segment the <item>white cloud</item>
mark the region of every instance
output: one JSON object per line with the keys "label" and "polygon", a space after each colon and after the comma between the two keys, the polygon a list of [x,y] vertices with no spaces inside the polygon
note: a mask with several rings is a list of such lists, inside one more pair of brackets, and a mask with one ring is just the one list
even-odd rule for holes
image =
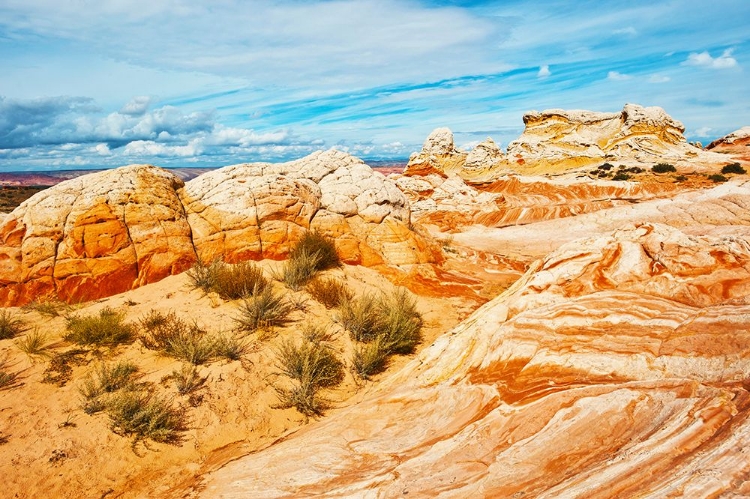
{"label": "white cloud", "polygon": [[696,136],[697,137],[705,138],[711,136],[711,131],[714,130],[710,127],[703,127],[696,129],[692,135]]}
{"label": "white cloud", "polygon": [[671,78],[667,76],[661,75],[655,74],[657,75],[653,75],[648,78],[648,82],[653,83],[658,83],[656,84],[665,83],[671,81]]}
{"label": "white cloud", "polygon": [[102,156],[107,156],[111,155],[111,151],[109,147],[106,143],[100,143],[102,144],[98,144],[94,147],[92,152],[94,152],[99,155]]}
{"label": "white cloud", "polygon": [[639,33],[638,32],[634,27],[630,26],[623,28],[614,30],[614,34],[622,35],[635,36]]}
{"label": "white cloud", "polygon": [[551,72],[549,68],[549,65],[541,65],[537,75],[538,78],[545,78],[550,76]]}
{"label": "white cloud", "polygon": [[713,69],[726,69],[738,66],[736,59],[731,56],[733,49],[728,49],[723,52],[721,56],[714,58],[706,51],[699,53],[691,53],[686,60],[681,64],[688,65],[712,68]]}
{"label": "white cloud", "polygon": [[150,104],[152,100],[150,96],[136,96],[123,106],[119,112],[121,114],[133,116],[140,116],[146,113]]}
{"label": "white cloud", "polygon": [[204,151],[200,139],[195,139],[184,145],[172,146],[150,141],[139,140],[128,143],[125,147],[123,153],[130,156],[149,156],[172,157],[191,157],[199,155]]}
{"label": "white cloud", "polygon": [[607,75],[607,79],[609,80],[616,81],[623,81],[628,80],[632,78],[632,76],[617,72],[618,71],[609,71]]}

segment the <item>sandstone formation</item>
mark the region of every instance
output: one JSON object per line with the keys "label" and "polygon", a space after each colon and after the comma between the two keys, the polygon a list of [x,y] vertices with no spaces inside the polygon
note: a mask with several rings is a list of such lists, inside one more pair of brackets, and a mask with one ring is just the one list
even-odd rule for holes
{"label": "sandstone formation", "polygon": [[0,226],[0,305],[23,304],[34,299],[56,297],[68,301],[87,300],[115,294],[187,269],[198,258],[208,261],[217,257],[233,262],[250,259],[283,258],[304,230],[317,229],[333,237],[345,262],[371,266],[383,264],[398,265],[431,262],[440,258],[429,242],[409,228],[410,216],[409,202],[393,183],[357,159],[332,149],[286,164],[247,164],[230,166],[201,175],[186,183],[163,169],[145,165],[134,165],[70,179],[35,195],[5,217]]}
{"label": "sandstone formation", "polygon": [[186,183],[182,196],[196,249],[201,259],[206,260],[221,256],[228,261],[267,258],[281,258],[304,230],[316,229],[335,238],[338,250],[345,262],[371,266],[385,263],[396,265],[430,262],[435,258],[427,242],[409,229],[410,210],[408,201],[391,180],[376,172],[360,160],[340,151],[330,150],[316,153],[299,160],[281,164],[256,163],[230,166],[204,174]]}
{"label": "sandstone formation", "polygon": [[484,169],[490,169],[504,159],[504,154],[497,144],[489,137],[474,147],[468,154],[463,168],[469,172],[476,171],[480,171]]}
{"label": "sandstone formation", "polygon": [[720,153],[730,154],[732,160],[736,159],[750,163],[750,126],[746,126],[710,143],[705,149]]}
{"label": "sandstone formation", "polygon": [[[750,300],[750,242],[742,229],[727,237],[693,237],[668,226],[646,223],[567,244],[534,265],[518,283],[438,340],[361,402],[305,429],[266,450],[232,462],[206,478],[203,497],[513,497],[697,497],[748,496],[750,463],[744,452],[750,445]],[[289,458],[304,449],[304,461]]]}
{"label": "sandstone formation", "polygon": [[491,182],[480,183],[467,181],[455,176],[446,179],[436,174],[423,176],[402,176],[395,178],[396,185],[410,198],[413,219],[421,223],[433,224],[443,231],[450,231],[476,224],[492,227],[527,224],[547,220],[573,216],[654,198],[673,195],[679,187],[672,182],[648,183],[596,180],[585,178],[550,179],[543,177],[523,177],[512,175],[502,176]]}
{"label": "sandstone formation", "polygon": [[0,305],[22,304],[32,300],[53,296],[69,301],[87,300],[118,293],[184,270],[190,266],[195,259],[190,230],[177,191],[183,182],[160,168],[144,165],[132,165],[116,169],[71,179],[34,195],[5,218],[0,229]]}
{"label": "sandstone formation", "polygon": [[420,152],[412,154],[404,171],[404,175],[426,175],[432,173],[444,176],[451,173],[457,173],[463,168],[467,159],[467,153],[456,149],[452,131],[447,128],[437,128],[427,137]]}

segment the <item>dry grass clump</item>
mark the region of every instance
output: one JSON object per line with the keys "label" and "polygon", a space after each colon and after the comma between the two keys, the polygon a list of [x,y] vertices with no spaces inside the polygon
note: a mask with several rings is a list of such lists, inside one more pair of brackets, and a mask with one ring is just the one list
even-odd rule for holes
{"label": "dry grass clump", "polygon": [[66,333],[63,337],[66,341],[70,341],[80,345],[109,346],[115,346],[119,344],[131,342],[135,339],[136,329],[134,325],[125,322],[125,314],[117,312],[108,307],[99,311],[98,315],[84,316],[71,316],[66,319]]}
{"label": "dry grass clump", "polygon": [[304,340],[314,343],[321,343],[330,342],[335,339],[336,333],[331,331],[328,327],[311,323],[307,323],[302,330]]}
{"label": "dry grass clump", "polygon": [[215,355],[218,357],[233,361],[238,361],[242,359],[245,354],[250,350],[250,345],[243,339],[228,335],[219,335],[214,341]]}
{"label": "dry grass clump", "polygon": [[333,351],[326,345],[305,340],[301,344],[297,344],[290,340],[286,340],[280,344],[276,352],[277,360],[276,366],[282,374],[290,378],[293,383],[292,388],[286,388],[276,387],[280,402],[280,407],[285,408],[293,407],[306,416],[321,415],[329,405],[327,401],[318,394],[321,389],[335,387],[343,381],[344,375],[344,367]]}
{"label": "dry grass clump", "polygon": [[282,326],[289,321],[289,316],[294,309],[292,305],[285,300],[283,296],[275,294],[272,289],[268,287],[260,293],[244,300],[240,308],[240,315],[234,318],[240,330],[251,332],[276,326]]}
{"label": "dry grass clump", "polygon": [[281,280],[291,289],[298,290],[314,277],[320,271],[341,266],[341,260],[336,250],[333,240],[315,231],[307,231],[289,252],[289,258],[283,266]]}
{"label": "dry grass clump", "polygon": [[334,278],[326,278],[316,277],[309,282],[306,287],[306,291],[317,301],[322,304],[327,308],[333,308],[339,306],[343,300],[349,300],[354,296],[344,281]]}
{"label": "dry grass clump", "polygon": [[368,379],[373,375],[383,371],[386,367],[390,356],[394,354],[411,354],[422,339],[421,332],[423,325],[422,317],[416,309],[416,301],[403,289],[398,289],[389,295],[384,294],[377,298],[368,294],[358,299],[344,300],[339,308],[339,319],[343,327],[349,331],[352,339],[360,343],[355,349],[352,362],[355,371],[362,379]]}
{"label": "dry grass clump", "polygon": [[153,310],[140,320],[142,331],[140,337],[141,342],[145,348],[159,352],[167,356],[197,365],[204,364],[216,356],[216,340],[208,335],[205,330],[201,328],[195,323],[189,324],[181,319],[173,312],[166,314]]}
{"label": "dry grass clump", "polygon": [[26,331],[28,328],[24,321],[16,317],[13,313],[6,309],[3,309],[0,313],[0,340],[13,338]]}
{"label": "dry grass clump", "polygon": [[7,370],[7,364],[5,360],[0,360],[0,390],[10,389],[16,387],[21,385],[18,381],[18,373],[12,373]]}
{"label": "dry grass clump", "polygon": [[87,355],[89,353],[86,349],[76,348],[67,351],[54,354],[51,358],[43,374],[42,382],[56,385],[60,387],[65,386],[68,381],[72,378],[73,370],[72,365],[82,365],[88,362]]}
{"label": "dry grass clump", "polygon": [[39,301],[35,300],[21,307],[23,310],[34,311],[46,317],[56,317],[61,316],[63,312],[67,312],[73,309],[68,303],[57,300]]}
{"label": "dry grass clump", "polygon": [[207,378],[200,375],[195,365],[187,364],[183,364],[179,371],[175,370],[166,378],[174,380],[176,388],[179,394],[184,395],[190,394],[201,388],[206,382]]}
{"label": "dry grass clump", "polygon": [[107,408],[110,394],[122,389],[133,390],[137,388],[135,382],[138,371],[138,367],[134,364],[130,362],[119,362],[115,364],[109,365],[102,364],[94,373],[89,373],[79,388],[79,392],[82,397],[82,401],[81,405],[84,412],[88,414],[93,414],[101,411]]}
{"label": "dry grass clump", "polygon": [[49,346],[47,343],[47,336],[36,328],[21,338],[17,339],[14,344],[33,361],[50,356],[49,350]]}
{"label": "dry grass clump", "polygon": [[171,402],[158,396],[152,392],[144,391],[119,391],[107,403],[106,412],[110,419],[111,430],[118,434],[133,437],[133,445],[147,438],[157,442],[175,444],[181,442],[181,433],[189,428],[185,409],[181,407],[173,407]]}
{"label": "dry grass clump", "polygon": [[193,287],[202,289],[205,293],[216,292],[222,299],[231,300],[243,298],[260,293],[269,285],[268,279],[264,276],[261,268],[250,262],[244,262],[236,264],[227,264],[216,259],[208,266],[199,260],[187,273]]}

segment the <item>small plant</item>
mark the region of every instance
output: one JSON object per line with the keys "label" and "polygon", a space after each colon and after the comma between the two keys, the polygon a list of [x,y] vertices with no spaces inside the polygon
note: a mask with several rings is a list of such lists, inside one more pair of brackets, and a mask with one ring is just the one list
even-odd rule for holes
{"label": "small plant", "polygon": [[191,281],[194,288],[201,288],[205,293],[216,292],[222,299],[229,300],[244,298],[261,292],[269,283],[268,279],[264,276],[261,268],[250,262],[243,262],[233,265],[224,263],[215,259],[210,265],[206,265],[199,261],[189,270],[187,274]]}
{"label": "small plant", "polygon": [[117,312],[108,307],[99,311],[99,315],[85,316],[71,316],[66,319],[66,326],[67,332],[64,336],[65,340],[81,345],[108,346],[114,346],[132,341],[135,337],[135,327],[131,324],[124,322],[125,314]]}
{"label": "small plant", "polygon": [[740,163],[735,162],[724,166],[721,171],[722,174],[745,174],[746,170],[742,167]]}
{"label": "small plant", "polygon": [[331,239],[316,231],[307,231],[291,250],[289,255],[289,259],[295,259],[300,258],[303,254],[312,255],[317,255],[317,259],[315,265],[315,270],[320,271],[338,267],[341,265],[341,260],[336,250],[334,241]]}
{"label": "small plant", "polygon": [[216,340],[209,336],[205,335],[202,330],[195,328],[191,328],[187,332],[176,337],[171,341],[169,347],[164,351],[171,357],[188,362],[195,365],[201,365],[213,359],[216,355]]}
{"label": "small plant", "polygon": [[709,177],[707,178],[715,183],[720,183],[725,182],[729,179],[723,175],[719,174],[713,174],[708,176]]}
{"label": "small plant", "polygon": [[3,309],[0,313],[0,340],[14,338],[28,329],[24,321],[16,317],[7,309]]}
{"label": "small plant", "polygon": [[19,386],[18,379],[18,373],[11,373],[6,370],[6,361],[0,361],[0,390],[4,390],[13,388]]}
{"label": "small plant", "polygon": [[607,171],[611,170],[614,166],[612,164],[608,163],[605,162],[605,163],[597,167],[597,169],[603,171]]}
{"label": "small plant", "polygon": [[332,278],[323,278],[317,277],[310,281],[306,287],[307,292],[317,301],[322,304],[327,308],[333,308],[339,306],[343,300],[350,300],[353,296],[351,290],[347,287],[346,283],[338,279]]}
{"label": "small plant", "polygon": [[187,417],[183,408],[176,408],[168,401],[158,397],[152,393],[140,391],[122,391],[113,396],[107,405],[106,411],[110,419],[111,429],[117,434],[134,437],[133,446],[147,438],[157,442],[176,444],[181,440],[181,433],[187,429]]}
{"label": "small plant", "polygon": [[249,345],[244,340],[231,336],[220,335],[216,339],[214,344],[215,354],[218,357],[225,358],[232,361],[240,361],[249,349]]}
{"label": "small plant", "polygon": [[47,317],[59,317],[63,311],[68,311],[71,309],[70,305],[58,300],[40,301],[35,300],[23,306],[22,309],[36,312]]}
{"label": "small plant", "polygon": [[355,348],[352,363],[353,370],[361,379],[368,380],[374,375],[384,371],[388,364],[389,354],[382,346],[380,341],[377,340],[369,343],[357,345]]}
{"label": "small plant", "polygon": [[314,343],[332,342],[335,338],[336,334],[331,332],[328,328],[310,323],[304,327],[302,332],[305,340]]}
{"label": "small plant", "polygon": [[677,175],[679,176],[675,176],[674,178],[676,182],[683,182],[687,180],[687,176],[683,175]]}
{"label": "small plant", "polygon": [[87,362],[86,356],[89,353],[83,349],[77,348],[63,352],[57,353],[51,357],[50,361],[43,374],[42,382],[56,385],[60,387],[65,386],[67,382],[71,379],[73,371],[71,365],[81,365]]}
{"label": "small plant", "polygon": [[676,172],[676,168],[672,165],[667,163],[659,163],[652,166],[651,171],[654,173],[663,173]]}
{"label": "small plant", "polygon": [[240,307],[240,316],[234,319],[241,330],[251,332],[276,326],[281,326],[287,323],[289,314],[293,311],[293,307],[284,300],[283,296],[275,294],[272,289],[269,287],[258,295],[245,299]]}
{"label": "small plant", "polygon": [[421,332],[423,325],[422,317],[416,309],[416,301],[401,287],[388,296],[382,296],[379,305],[380,316],[378,337],[381,341],[382,348],[389,353],[406,354],[411,354],[421,341]]}
{"label": "small plant", "polygon": [[197,369],[194,365],[187,364],[183,364],[180,371],[173,371],[169,378],[175,381],[176,388],[179,394],[184,395],[190,394],[201,388],[205,383],[207,378],[201,377]]}
{"label": "small plant", "polygon": [[216,355],[216,340],[206,334],[205,330],[201,328],[195,323],[189,324],[181,319],[173,312],[165,314],[153,310],[139,321],[143,330],[140,336],[141,342],[145,348],[156,351],[168,356],[198,365],[208,362]]}
{"label": "small plant", "polygon": [[340,384],[344,377],[343,363],[339,360],[331,349],[323,345],[305,341],[298,345],[288,339],[277,348],[277,367],[281,373],[294,381],[294,385],[292,389],[276,388],[283,408],[294,407],[301,413],[307,416],[321,415],[328,405],[326,401],[317,394],[322,388],[331,388]]}
{"label": "small plant", "polygon": [[47,338],[45,334],[40,332],[38,329],[34,329],[32,332],[28,333],[23,337],[14,341],[15,345],[33,361],[42,358],[50,356],[49,350],[49,345],[47,345]]}
{"label": "small plant", "polygon": [[318,271],[317,267],[320,259],[318,253],[310,253],[305,250],[294,253],[295,257],[287,259],[282,269],[282,280],[286,286],[295,291],[297,291],[315,276]]}
{"label": "small plant", "polygon": [[612,180],[617,181],[626,181],[630,179],[632,177],[628,174],[623,172],[619,172],[613,176]]}
{"label": "small plant", "polygon": [[338,319],[342,326],[349,331],[353,340],[363,342],[371,341],[377,336],[379,315],[376,307],[377,301],[374,296],[366,294],[359,298],[355,298],[343,300],[339,307],[339,314]]}
{"label": "small plant", "polygon": [[110,366],[102,364],[95,373],[91,373],[84,379],[83,383],[79,388],[79,392],[82,397],[82,408],[86,414],[93,414],[104,410],[108,404],[108,395],[123,389],[133,390],[137,388],[135,384],[135,380],[138,369],[136,365],[130,362],[119,362]]}

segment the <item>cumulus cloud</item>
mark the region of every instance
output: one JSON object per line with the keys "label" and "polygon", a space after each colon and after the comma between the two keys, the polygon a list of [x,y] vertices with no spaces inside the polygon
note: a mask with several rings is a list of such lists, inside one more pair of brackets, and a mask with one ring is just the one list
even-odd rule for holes
{"label": "cumulus cloud", "polygon": [[551,75],[550,68],[549,70],[549,65],[541,65],[537,75],[538,78],[545,78]]}
{"label": "cumulus cloud", "polygon": [[692,53],[688,56],[687,60],[683,62],[683,65],[687,65],[705,67],[715,69],[726,69],[736,67],[738,64],[736,60],[732,55],[733,49],[728,49],[723,52],[721,56],[714,58],[706,51],[699,53]]}
{"label": "cumulus cloud", "polygon": [[607,79],[609,80],[616,81],[623,81],[628,80],[632,78],[632,76],[614,71],[609,71],[607,75]]}
{"label": "cumulus cloud", "polygon": [[152,100],[150,96],[136,96],[123,106],[119,112],[120,114],[132,116],[141,116],[145,114]]}
{"label": "cumulus cloud", "polygon": [[137,140],[127,144],[124,149],[124,154],[138,157],[145,156],[170,157],[191,157],[199,155],[203,152],[203,146],[197,138],[184,145],[167,145],[151,141]]}

